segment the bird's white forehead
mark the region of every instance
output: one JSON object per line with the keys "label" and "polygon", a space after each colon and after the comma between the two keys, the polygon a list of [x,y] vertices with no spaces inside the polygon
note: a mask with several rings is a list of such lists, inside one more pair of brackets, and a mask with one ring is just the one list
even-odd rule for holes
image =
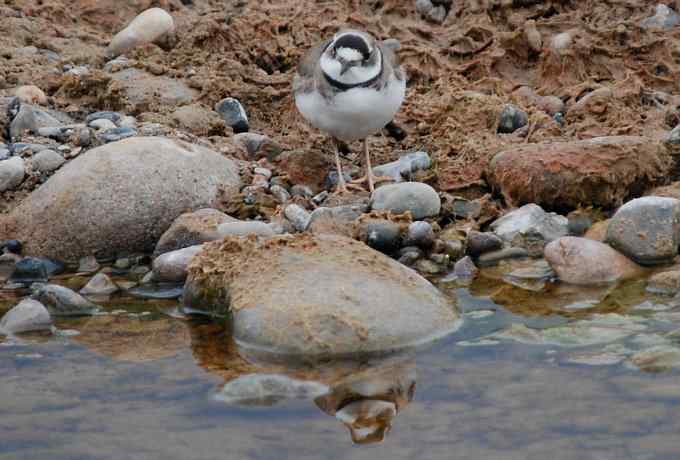
{"label": "bird's white forehead", "polygon": [[342,47],[336,50],[337,56],[341,58],[346,61],[359,61],[363,60],[363,56],[361,52],[353,48]]}

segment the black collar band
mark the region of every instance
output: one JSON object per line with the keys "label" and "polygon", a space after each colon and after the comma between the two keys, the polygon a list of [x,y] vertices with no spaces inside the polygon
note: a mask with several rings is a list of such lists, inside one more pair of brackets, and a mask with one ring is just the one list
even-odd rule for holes
{"label": "black collar band", "polygon": [[[353,88],[362,87],[369,87],[374,83],[383,75],[384,65],[383,61],[384,57],[380,51],[380,70],[376,76],[364,82],[357,83],[353,84],[349,84],[343,83],[334,79],[327,74],[322,69],[322,73],[324,77],[330,85],[340,90],[345,91]],[[324,48],[323,53],[333,43],[330,40]]]}

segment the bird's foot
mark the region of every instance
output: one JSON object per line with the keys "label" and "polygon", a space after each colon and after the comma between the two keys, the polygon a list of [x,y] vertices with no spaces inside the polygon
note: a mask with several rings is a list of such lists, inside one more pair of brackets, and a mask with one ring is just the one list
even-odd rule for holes
{"label": "bird's foot", "polygon": [[[376,184],[384,182],[390,182],[394,180],[391,177],[387,176],[378,176],[372,175],[372,184]],[[368,175],[365,175],[357,179],[352,180],[349,184],[359,184],[368,183],[369,181]]]}
{"label": "bird's foot", "polygon": [[351,193],[351,191],[364,191],[364,188],[360,186],[356,185],[352,183],[344,183],[346,184],[341,184],[337,186],[335,190],[332,193],[336,195],[340,195],[344,194]]}

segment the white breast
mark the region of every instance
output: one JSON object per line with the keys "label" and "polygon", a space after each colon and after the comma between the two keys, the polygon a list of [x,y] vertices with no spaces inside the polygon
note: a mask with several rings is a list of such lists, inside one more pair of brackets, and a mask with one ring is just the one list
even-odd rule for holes
{"label": "white breast", "polygon": [[366,87],[357,87],[338,93],[328,101],[317,91],[297,94],[295,98],[297,107],[303,116],[314,126],[343,141],[350,141],[362,139],[379,130],[392,120],[404,100],[405,94],[405,81],[392,77],[390,81],[381,91]]}

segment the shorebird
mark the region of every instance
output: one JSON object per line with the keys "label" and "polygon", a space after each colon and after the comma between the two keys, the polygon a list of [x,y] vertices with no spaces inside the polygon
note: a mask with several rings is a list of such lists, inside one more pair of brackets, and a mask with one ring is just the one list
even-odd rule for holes
{"label": "shorebird", "polygon": [[338,140],[346,142],[363,140],[366,169],[366,176],[351,183],[368,182],[369,192],[373,193],[375,176],[372,171],[367,138],[370,134],[377,132],[391,121],[404,100],[406,81],[395,52],[398,47],[397,40],[379,41],[366,32],[352,29],[344,29],[309,50],[299,64],[293,82],[293,89],[297,109],[310,124],[331,136],[333,145],[338,176],[338,192],[344,192],[348,189],[342,173],[339,155]]}

